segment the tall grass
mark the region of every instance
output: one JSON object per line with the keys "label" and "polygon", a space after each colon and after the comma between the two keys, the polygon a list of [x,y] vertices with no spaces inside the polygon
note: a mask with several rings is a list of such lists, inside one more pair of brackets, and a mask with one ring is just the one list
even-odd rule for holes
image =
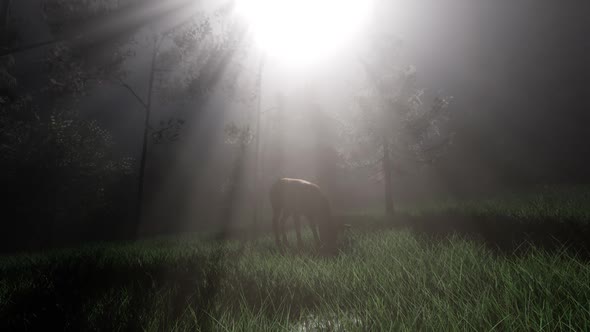
{"label": "tall grass", "polygon": [[568,187],[550,187],[544,186],[530,192],[507,192],[499,196],[489,197],[485,199],[466,199],[444,198],[418,204],[402,206],[399,212],[414,216],[421,216],[437,214],[447,214],[477,216],[496,216],[509,217],[521,220],[532,220],[539,219],[590,221],[590,188],[586,186]]}
{"label": "tall grass", "polygon": [[212,242],[190,237],[161,239],[122,245],[98,245],[81,250],[61,251],[48,254],[4,258],[0,265],[0,322],[2,330],[15,329],[58,328],[62,330],[215,330],[224,331],[409,330],[590,330],[590,267],[565,250],[548,252],[532,247],[523,255],[497,255],[481,244],[455,236],[433,241],[427,240],[408,231],[390,230],[353,229],[343,236],[340,255],[332,257],[319,256],[311,247],[310,234],[306,234],[308,249],[301,251],[292,249],[282,253],[275,249],[271,238],[262,238],[255,242]]}

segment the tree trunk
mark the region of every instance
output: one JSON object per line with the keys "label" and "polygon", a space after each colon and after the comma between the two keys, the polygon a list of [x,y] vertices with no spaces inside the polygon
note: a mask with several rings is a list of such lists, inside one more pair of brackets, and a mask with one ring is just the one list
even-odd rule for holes
{"label": "tree trunk", "polygon": [[394,210],[393,198],[392,191],[391,160],[389,148],[389,143],[386,137],[383,137],[383,154],[384,152],[382,163],[384,178],[385,211],[387,217],[393,217],[395,211]]}
{"label": "tree trunk", "polygon": [[261,190],[260,153],[260,144],[261,118],[262,112],[261,108],[262,94],[262,76],[265,63],[265,57],[263,55],[260,61],[257,80],[258,88],[258,97],[256,111],[255,147],[254,158],[254,182],[255,180],[254,189],[254,207],[251,231],[255,234],[257,231],[260,211],[261,209]]}
{"label": "tree trunk", "polygon": [[136,214],[136,221],[133,229],[130,230],[131,234],[133,237],[137,236],[138,228],[140,227],[143,217],[144,184],[145,172],[148,148],[148,140],[150,117],[152,106],[152,94],[155,72],[155,63],[159,47],[159,41],[157,38],[154,42],[154,47],[151,59],[150,72],[148,85],[147,98],[145,109],[146,112],[144,122],[144,129],[142,146],[142,150],[139,168]]}
{"label": "tree trunk", "polygon": [[241,187],[243,183],[243,177],[244,163],[246,152],[246,143],[242,142],[240,145],[239,150],[233,165],[230,177],[230,186],[223,205],[223,210],[221,211],[220,226],[221,226],[217,238],[221,240],[226,238],[230,231],[230,226],[234,217],[235,213],[238,208],[238,194],[241,190]]}
{"label": "tree trunk", "polygon": [[10,14],[10,10],[11,0],[2,0],[0,3],[0,27],[1,29],[5,29],[8,25],[9,18]]}

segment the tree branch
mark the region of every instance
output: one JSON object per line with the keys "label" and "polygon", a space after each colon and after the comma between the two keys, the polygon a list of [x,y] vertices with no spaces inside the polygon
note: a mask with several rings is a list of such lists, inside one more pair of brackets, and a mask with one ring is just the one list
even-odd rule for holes
{"label": "tree branch", "polygon": [[427,147],[422,148],[422,152],[426,153],[434,150],[438,150],[447,147],[451,144],[454,137],[453,138],[454,134],[450,134],[445,137],[437,144],[433,144]]}
{"label": "tree branch", "polygon": [[[169,4],[162,1],[154,1],[149,5],[141,4],[122,7],[117,7],[115,12],[110,13],[101,19],[87,22],[81,26],[76,27],[75,32],[63,34],[57,38],[47,40],[19,46],[12,48],[0,48],[0,57],[23,52],[61,42],[70,42],[79,41],[83,39],[92,40],[108,36],[108,38],[117,37],[123,32],[133,29],[137,29],[152,21],[156,18],[162,17],[184,9],[193,4],[193,0],[183,0],[177,2],[172,8]],[[133,20],[128,18],[133,16]]]}
{"label": "tree branch", "polygon": [[137,94],[133,88],[122,80],[120,79],[118,79],[119,84],[121,84],[121,86],[127,89],[135,98],[141,105],[146,111],[148,108],[148,106],[146,102]]}
{"label": "tree branch", "polygon": [[33,43],[24,45],[18,46],[14,48],[2,48],[0,51],[0,57],[3,57],[8,55],[12,55],[38,48],[45,46],[51,45],[64,41],[64,39],[59,38],[61,39],[52,39]]}

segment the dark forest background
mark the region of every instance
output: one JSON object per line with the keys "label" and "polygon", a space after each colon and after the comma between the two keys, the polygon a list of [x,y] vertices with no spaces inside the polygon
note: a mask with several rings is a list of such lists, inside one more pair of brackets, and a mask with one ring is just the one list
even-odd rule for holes
{"label": "dark forest background", "polygon": [[[243,41],[239,26],[231,25],[230,7],[181,1],[129,0],[122,1],[2,0],[0,4],[0,179],[3,207],[0,249],[4,251],[45,248],[95,240],[132,239],[143,235],[214,229],[232,203],[226,199],[238,161],[251,165],[253,144],[239,146],[246,123],[236,110],[251,109],[255,77],[237,73],[239,68],[251,65],[248,43]],[[419,171],[393,173],[393,200],[407,205],[435,197],[472,197],[529,189],[538,186],[588,183],[590,154],[590,41],[589,5],[587,1],[497,1],[477,2],[455,0],[417,3],[407,11],[405,31],[395,31],[410,48],[411,61],[417,65],[419,85],[434,91],[444,86],[444,94],[455,97],[448,107],[452,115],[446,129],[455,137],[443,156]],[[277,175],[308,177],[321,184],[329,194],[337,210],[378,206],[383,194],[381,182],[365,169],[346,166],[338,143],[341,128],[328,116],[333,105],[307,103],[304,91],[300,97],[291,97],[281,109],[320,109],[284,133],[303,136],[298,128],[318,128],[320,143],[291,144],[286,153],[316,158],[278,170],[271,152],[265,156],[267,182]],[[153,111],[148,128],[142,221],[137,219],[137,186],[141,161],[146,109]],[[146,105],[150,79],[150,53],[162,39],[151,105]],[[246,166],[242,171],[242,197],[252,197]],[[249,219],[246,211],[233,219]],[[236,209],[248,210],[247,200]],[[267,143],[267,151],[280,148]],[[274,105],[279,98],[266,96]],[[227,124],[236,122],[233,132]]]}

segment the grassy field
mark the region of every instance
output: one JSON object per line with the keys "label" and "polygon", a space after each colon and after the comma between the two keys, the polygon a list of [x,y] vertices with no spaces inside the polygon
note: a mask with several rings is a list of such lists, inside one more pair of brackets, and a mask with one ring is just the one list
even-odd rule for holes
{"label": "grassy field", "polygon": [[[498,202],[494,213],[474,214],[465,208],[407,213],[394,223],[368,217],[340,218],[353,226],[340,236],[339,255],[327,257],[320,255],[311,248],[310,233],[305,234],[308,248],[302,251],[292,249],[282,253],[275,248],[273,239],[265,235],[255,241],[213,241],[194,235],[153,239],[126,244],[98,244],[82,248],[0,258],[0,330],[146,330],[291,331],[444,330],[546,330],[590,330],[590,267],[585,242],[575,240],[586,236],[587,207],[583,204],[588,196],[570,193],[569,199],[547,203],[560,208],[563,214],[552,214],[553,207],[536,217],[536,209],[531,207],[525,215],[515,216]],[[574,207],[577,230],[559,233],[557,229],[570,227]],[[531,235],[535,225],[541,230]],[[521,206],[536,206],[528,201]],[[557,201],[565,196],[555,195]]]}
{"label": "grassy field", "polygon": [[510,192],[505,192],[500,197],[496,196],[483,199],[459,200],[450,198],[442,199],[402,208],[405,213],[418,216],[450,213],[458,215],[484,216],[499,216],[512,217],[521,220],[544,220],[548,219],[586,221],[590,220],[590,186],[539,186],[528,191]]}

